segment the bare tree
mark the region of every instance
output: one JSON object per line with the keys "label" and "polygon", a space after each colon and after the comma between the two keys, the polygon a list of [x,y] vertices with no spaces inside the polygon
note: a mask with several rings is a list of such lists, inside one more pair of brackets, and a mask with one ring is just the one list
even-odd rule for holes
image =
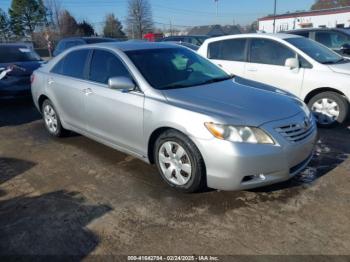
{"label": "bare tree", "polygon": [[61,37],[65,37],[72,36],[76,35],[78,30],[78,24],[75,18],[66,10],[62,11],[59,17],[59,20]]}
{"label": "bare tree", "polygon": [[153,26],[152,11],[151,6],[148,0],[129,0],[128,5],[128,10],[127,29],[128,33],[131,38],[135,38],[142,39],[143,35],[153,30]]}
{"label": "bare tree", "polygon": [[62,11],[62,7],[61,2],[60,0],[45,0],[45,6],[47,11],[48,21],[50,21],[50,22],[54,29],[59,31],[60,29],[60,15]]}

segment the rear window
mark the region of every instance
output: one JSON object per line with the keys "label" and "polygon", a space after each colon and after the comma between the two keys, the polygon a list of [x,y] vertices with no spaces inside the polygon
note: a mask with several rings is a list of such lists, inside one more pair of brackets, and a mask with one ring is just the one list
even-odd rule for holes
{"label": "rear window", "polygon": [[0,63],[9,63],[20,62],[37,61],[41,61],[40,57],[37,53],[25,46],[0,46]]}

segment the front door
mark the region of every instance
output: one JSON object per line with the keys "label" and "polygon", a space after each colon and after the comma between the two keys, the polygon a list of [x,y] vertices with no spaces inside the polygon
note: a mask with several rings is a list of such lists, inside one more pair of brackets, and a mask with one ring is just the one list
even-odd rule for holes
{"label": "front door", "polygon": [[273,86],[287,91],[297,96],[301,95],[301,90],[303,82],[304,73],[304,69],[302,68],[291,69],[285,66],[285,63],[288,58],[295,58],[298,56],[294,51],[280,43],[269,39],[257,38],[252,38],[250,45],[250,54],[248,62],[245,68],[245,78]]}
{"label": "front door", "polygon": [[117,56],[109,51],[99,49],[95,49],[92,56],[88,77],[89,79],[88,92],[86,96],[86,102],[87,122],[89,133],[108,142],[125,148],[140,154],[142,153],[143,129],[143,116],[144,94],[137,90],[126,93],[108,88],[108,79],[112,77],[124,76],[132,78],[125,66]]}

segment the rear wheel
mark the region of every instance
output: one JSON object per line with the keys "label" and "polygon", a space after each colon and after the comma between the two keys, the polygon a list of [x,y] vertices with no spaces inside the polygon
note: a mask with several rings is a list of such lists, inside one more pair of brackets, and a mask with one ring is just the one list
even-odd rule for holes
{"label": "rear wheel", "polygon": [[324,92],[319,94],[318,94],[311,98],[308,104],[309,107],[313,112],[317,122],[320,127],[330,127],[339,124],[343,123],[346,119],[348,114],[348,106],[349,108],[348,102],[343,96],[337,93],[333,92]]}
{"label": "rear wheel", "polygon": [[160,135],[156,141],[154,153],[154,158],[159,171],[162,177],[168,185],[180,191],[188,193],[199,191],[205,187],[205,168],[203,159],[199,151],[195,145],[188,137],[181,133],[174,130],[169,130]]}
{"label": "rear wheel", "polygon": [[57,137],[61,137],[66,135],[69,132],[63,128],[61,124],[60,118],[56,110],[51,101],[47,99],[43,102],[42,107],[42,113],[45,125],[46,128],[50,135]]}

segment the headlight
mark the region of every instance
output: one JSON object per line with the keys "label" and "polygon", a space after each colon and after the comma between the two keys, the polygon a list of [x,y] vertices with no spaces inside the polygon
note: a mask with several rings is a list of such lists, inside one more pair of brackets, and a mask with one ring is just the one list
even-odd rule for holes
{"label": "headlight", "polygon": [[270,136],[260,128],[244,126],[237,126],[225,125],[210,123],[205,123],[206,127],[213,136],[219,139],[226,140],[233,142],[249,143],[258,144],[274,144],[274,142]]}

